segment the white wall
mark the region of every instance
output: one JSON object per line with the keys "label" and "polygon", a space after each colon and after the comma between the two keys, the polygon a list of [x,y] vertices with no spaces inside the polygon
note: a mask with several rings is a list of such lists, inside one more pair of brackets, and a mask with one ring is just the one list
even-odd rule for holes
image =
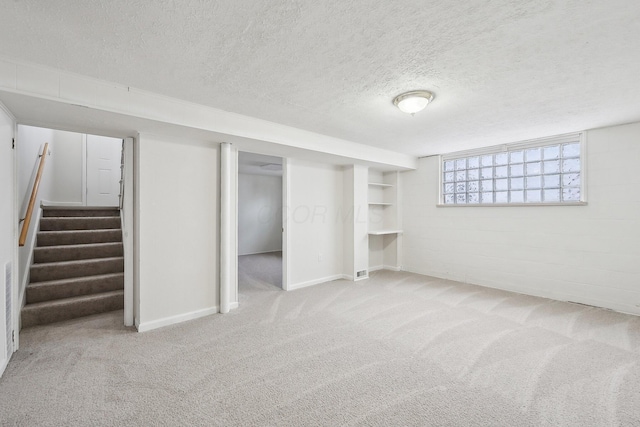
{"label": "white wall", "polygon": [[45,142],[49,142],[50,155],[47,159],[43,180],[39,194],[40,199],[50,202],[81,205],[83,201],[83,134],[28,126],[19,125],[17,138],[18,155],[19,193],[22,214],[26,208],[38,163],[37,156]]}
{"label": "white wall", "polygon": [[289,290],[343,277],[343,249],[344,245],[343,222],[350,212],[344,210],[343,189],[343,170],[338,167],[293,159],[289,159],[290,187],[290,199],[286,214],[289,218],[289,274],[290,279]]}
{"label": "white wall", "polygon": [[[359,271],[368,270],[369,265],[368,212],[368,170],[366,166],[358,165],[352,165],[344,168],[343,175],[343,212],[348,213],[343,220],[344,248],[344,255],[343,266],[346,279],[355,280]],[[363,275],[363,279],[369,277]]]}
{"label": "white wall", "polygon": [[369,187],[368,168],[361,165],[354,165],[353,208],[354,239],[353,244],[353,272],[349,276],[353,275],[353,279],[357,279],[357,272],[364,270],[368,270],[369,262],[368,233],[369,229],[368,218],[368,194],[366,189]]}
{"label": "white wall", "polygon": [[278,251],[282,251],[282,177],[261,175],[243,174],[238,174],[238,254],[242,255]]}
{"label": "white wall", "polygon": [[52,173],[51,188],[51,192],[48,199],[44,199],[49,202],[79,205],[83,204],[84,176],[83,164],[84,166],[83,149],[85,135],[77,133],[54,130],[52,139],[50,164]]}
{"label": "white wall", "polygon": [[[355,223],[353,215],[351,218],[347,217],[343,222],[343,264],[344,274],[352,280],[355,276],[355,256],[356,252],[354,249]],[[355,179],[355,165],[344,167],[343,174],[343,209],[349,209],[349,207],[355,206],[355,198],[356,194],[354,185]]]}
{"label": "white wall", "polygon": [[[45,143],[49,142],[51,152],[53,141],[53,130],[41,128],[18,125],[17,130],[16,140],[17,160],[18,188],[19,208],[20,216],[23,217],[26,211],[33,184],[39,163],[38,156],[41,152]],[[49,198],[51,191],[52,173],[52,156],[48,156],[46,160],[43,176],[38,195],[40,200],[44,194]]]}
{"label": "white wall", "polygon": [[403,173],[403,203],[404,251],[403,270],[529,294],[605,307],[629,313],[640,314],[640,177],[637,168],[640,158],[640,123],[587,131],[587,180],[588,206],[496,207],[456,207],[438,208],[438,157],[421,158],[418,170]]}
{"label": "white wall", "polygon": [[[39,163],[39,155],[42,151],[45,142],[53,143],[53,130],[18,125],[16,139],[18,207],[19,217],[24,219]],[[19,248],[19,257],[18,278],[20,285],[19,294],[23,294],[26,284],[28,271],[35,242],[35,234],[39,228],[38,217],[41,200],[50,198],[52,185],[52,156],[47,156],[33,214],[24,246]]]}
{"label": "white wall", "polygon": [[[4,109],[4,105],[0,104],[0,237],[0,376],[4,372],[8,359],[7,347],[11,338],[7,333],[7,326],[12,327],[12,318],[7,323],[7,314],[12,315],[12,311],[16,309],[14,302],[15,276],[12,280],[10,301],[6,299],[5,278],[6,268],[10,268],[14,277],[16,272],[15,255],[15,248],[17,244],[14,204],[15,199],[14,188],[15,179],[14,170],[14,157],[12,149],[12,139],[14,135],[14,120]],[[13,306],[8,314],[7,308]]]}
{"label": "white wall", "polygon": [[219,277],[219,258],[219,144],[187,139],[174,139],[141,133],[137,142],[137,177],[136,204],[138,209],[136,223],[136,249],[138,292],[136,299],[139,305],[138,328],[143,331],[218,311]]}
{"label": "white wall", "polygon": [[46,160],[42,178],[25,246],[19,248],[19,281],[21,285],[20,292],[23,292],[34,243],[35,234],[38,229],[38,213],[41,202],[75,205],[82,205],[83,199],[82,193],[83,183],[83,134],[19,125],[17,129],[16,142],[19,216],[24,218],[39,164],[39,155],[42,151],[45,143],[49,143],[49,155]]}

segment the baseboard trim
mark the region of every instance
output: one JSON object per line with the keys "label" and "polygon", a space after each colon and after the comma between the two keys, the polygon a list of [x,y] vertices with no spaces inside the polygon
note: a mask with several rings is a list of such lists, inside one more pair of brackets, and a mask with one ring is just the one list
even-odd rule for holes
{"label": "baseboard trim", "polygon": [[82,207],[85,205],[81,202],[56,202],[44,201],[44,200],[41,202],[43,207],[47,208],[64,207]]}
{"label": "baseboard trim", "polygon": [[144,322],[137,325],[138,332],[144,332],[159,328],[192,320],[213,314],[219,313],[219,307],[217,306],[194,311],[178,315],[168,317],[148,322]]}
{"label": "baseboard trim", "polygon": [[378,266],[377,266],[369,268],[369,272],[372,272],[382,270],[387,270],[394,271],[398,272],[403,270],[402,269],[401,267],[386,265],[380,265]]}
{"label": "baseboard trim", "polygon": [[0,378],[1,378],[5,370],[8,365],[9,360],[10,359],[5,357],[0,363]]}
{"label": "baseboard trim", "polygon": [[349,275],[340,274],[329,276],[326,277],[312,280],[295,284],[288,285],[288,291],[299,289],[311,286],[336,280],[344,279],[348,280]]}
{"label": "baseboard trim", "polygon": [[608,301],[596,300],[579,296],[567,294],[563,292],[546,292],[527,287],[511,287],[507,285],[492,283],[479,283],[462,279],[449,277],[436,273],[427,273],[403,267],[401,271],[412,273],[439,279],[448,280],[471,285],[510,292],[518,294],[548,299],[561,302],[586,304],[597,308],[610,310],[625,314],[640,316],[640,308],[612,301]]}
{"label": "baseboard trim", "polygon": [[230,303],[230,307],[229,305],[230,310],[237,309],[239,307],[239,303],[237,302],[234,302]]}
{"label": "baseboard trim", "polygon": [[80,210],[120,210],[119,206],[86,206],[80,202],[53,202],[41,201],[41,207],[52,210],[63,210],[67,208],[83,208]]}
{"label": "baseboard trim", "polygon": [[260,254],[264,254],[278,252],[283,252],[282,249],[277,249],[275,250],[270,250],[259,252],[244,253],[242,254],[238,253],[238,256],[255,255]]}

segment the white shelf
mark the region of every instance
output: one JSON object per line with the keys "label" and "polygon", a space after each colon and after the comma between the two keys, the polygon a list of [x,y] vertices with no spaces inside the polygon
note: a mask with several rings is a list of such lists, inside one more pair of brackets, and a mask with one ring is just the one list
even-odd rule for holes
{"label": "white shelf", "polygon": [[374,231],[369,231],[368,234],[371,235],[382,235],[397,234],[401,234],[404,232],[401,230],[376,230]]}
{"label": "white shelf", "polygon": [[387,187],[393,187],[393,185],[392,184],[378,183],[373,182],[369,182],[368,185],[372,186]]}
{"label": "white shelf", "polygon": [[372,205],[389,206],[393,205],[391,204],[393,203],[379,202],[370,202],[367,204]]}

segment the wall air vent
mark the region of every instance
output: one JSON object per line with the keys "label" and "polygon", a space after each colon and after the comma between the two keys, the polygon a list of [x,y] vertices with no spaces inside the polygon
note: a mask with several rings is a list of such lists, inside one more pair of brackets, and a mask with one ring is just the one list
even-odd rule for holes
{"label": "wall air vent", "polygon": [[368,276],[367,275],[367,271],[365,270],[361,270],[363,271],[359,271],[356,273],[356,277],[359,278]]}

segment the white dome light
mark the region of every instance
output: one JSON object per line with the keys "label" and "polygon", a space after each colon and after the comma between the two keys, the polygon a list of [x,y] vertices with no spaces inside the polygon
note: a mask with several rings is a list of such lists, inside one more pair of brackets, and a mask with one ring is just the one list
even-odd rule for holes
{"label": "white dome light", "polygon": [[423,90],[417,90],[404,93],[394,98],[393,102],[401,111],[412,115],[424,109],[430,101],[431,102],[434,98],[434,94],[431,92]]}

